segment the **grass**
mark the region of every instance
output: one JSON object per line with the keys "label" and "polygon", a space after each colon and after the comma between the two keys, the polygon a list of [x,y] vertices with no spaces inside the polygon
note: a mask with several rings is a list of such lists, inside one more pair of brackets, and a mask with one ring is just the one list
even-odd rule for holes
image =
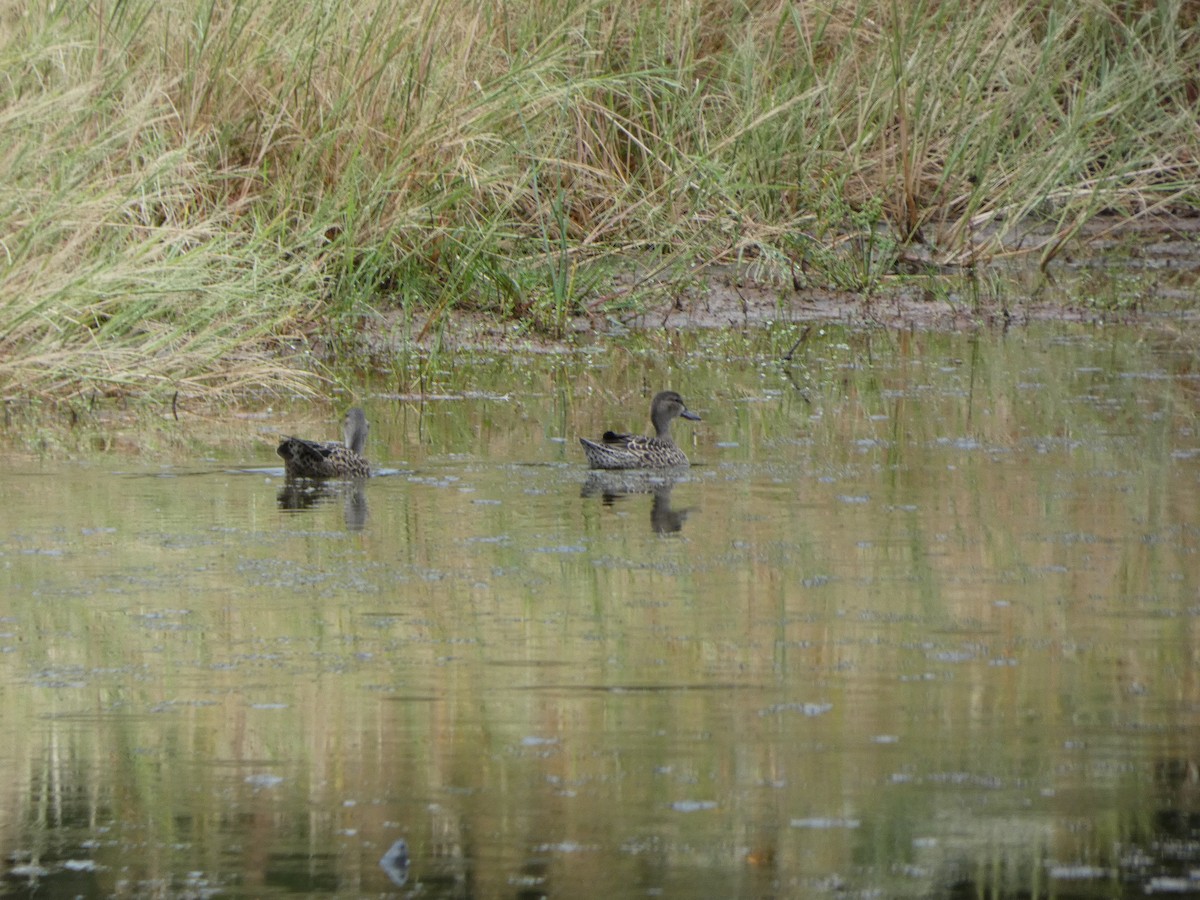
{"label": "grass", "polygon": [[1193,5],[989,1],[826,4],[586,2],[473,5],[457,0],[300,4],[271,0],[60,0],[0,12],[0,162],[7,179],[0,205],[0,397],[181,396],[209,401],[321,391],[327,373],[293,350],[340,333],[381,310],[400,308],[418,338],[465,309],[556,335],[577,314],[629,309],[714,261],[754,261],[756,274],[789,283],[799,268],[810,282],[868,294],[886,288],[904,257],[969,268],[1021,251],[1049,264],[1099,214],[1134,218],[1192,208],[1200,201],[1200,135],[1194,113],[1200,86],[1200,30]]}

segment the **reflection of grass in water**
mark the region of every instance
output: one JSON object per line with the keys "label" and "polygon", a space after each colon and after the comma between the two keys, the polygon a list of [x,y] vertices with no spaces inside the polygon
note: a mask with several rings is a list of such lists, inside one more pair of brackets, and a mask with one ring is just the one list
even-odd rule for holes
{"label": "reflection of grass in water", "polygon": [[[407,365],[338,371],[337,379],[354,387],[329,405],[278,404],[269,412],[234,412],[203,418],[182,404],[177,422],[164,404],[161,418],[139,420],[138,411],[98,400],[6,406],[9,433],[26,448],[44,455],[138,454],[178,464],[211,455],[213,445],[224,448],[219,459],[278,466],[273,448],[281,432],[336,437],[336,422],[349,402],[366,402],[373,424],[369,457],[394,464],[449,454],[466,454],[499,461],[530,463],[548,458],[529,454],[530,435],[542,435],[549,461],[578,462],[576,438],[613,430],[646,432],[649,398],[660,388],[678,389],[704,421],[679,425],[675,435],[696,463],[735,459],[767,463],[790,458],[789,444],[820,442],[824,459],[859,441],[877,441],[882,452],[897,454],[908,444],[931,445],[941,439],[977,441],[985,451],[1019,445],[1012,418],[1018,407],[1033,405],[1074,433],[1099,410],[1109,419],[1136,414],[1137,403],[1154,402],[1163,383],[1139,378],[1113,379],[1104,374],[1114,367],[1187,373],[1194,357],[1186,334],[1162,326],[1149,342],[1124,329],[1095,330],[1034,326],[993,342],[966,334],[781,324],[753,330],[633,334],[600,347],[562,352],[445,350],[429,356],[409,355]],[[1185,380],[1168,419],[1156,418],[1150,424],[1194,420],[1197,406]],[[1104,396],[1092,404],[1035,385],[1065,381],[1085,394],[1087,381],[1095,381]],[[943,368],[947,385],[935,392],[921,388]],[[932,404],[942,408],[940,419],[911,414]],[[1069,337],[1039,351],[1051,334]],[[897,365],[875,365],[897,354]]]}
{"label": "reflection of grass in water", "polygon": [[275,363],[271,351],[317,339],[338,345],[375,322],[374,305],[393,302],[404,310],[398,339],[435,335],[446,317],[464,308],[558,334],[571,314],[629,308],[649,293],[671,296],[696,277],[694,263],[740,258],[766,280],[837,285],[870,295],[895,277],[895,263],[922,240],[942,262],[984,260],[1033,219],[1046,229],[1024,245],[1048,260],[1095,213],[1137,214],[1195,200],[1195,132],[1190,93],[1198,46],[1173,7],[1068,10],[1051,16],[992,0],[959,5],[850,5],[729,10],[682,5],[528,4],[492,13],[430,0],[411,6],[169,3],[133,2],[99,8],[72,2],[34,7],[0,26],[0,54],[8,61],[0,152],[6,171],[0,311],[0,377],[7,395],[175,394],[213,399],[264,391],[288,394],[315,388],[297,365]]}
{"label": "reflection of grass in water", "polygon": [[[25,536],[0,546],[0,586],[7,603],[4,754],[14,767],[7,807],[31,838],[52,828],[50,788],[77,801],[80,821],[122,824],[101,851],[123,877],[202,869],[263,871],[261,851],[325,870],[370,872],[370,854],[316,856],[311,847],[361,840],[378,859],[399,825],[426,866],[448,844],[447,857],[503,859],[494,893],[503,893],[522,849],[547,839],[528,825],[595,850],[556,857],[558,886],[597,872],[596,860],[641,868],[648,852],[712,879],[745,877],[741,844],[774,848],[772,873],[791,884],[828,871],[887,885],[895,860],[954,865],[956,851],[1000,864],[1008,836],[1041,827],[1056,859],[1107,860],[1114,844],[1148,820],[1147,759],[1172,740],[1194,692],[1186,679],[1194,589],[1184,526],[1196,505],[1196,482],[1172,475],[1164,382],[1125,376],[1150,369],[1158,354],[1129,332],[1037,328],[1004,337],[828,329],[798,349],[791,379],[773,359],[795,342],[795,332],[733,337],[680,338],[665,356],[648,340],[590,358],[600,370],[583,381],[569,360],[528,358],[516,373],[485,359],[474,376],[446,370],[455,387],[528,387],[512,400],[431,402],[421,423],[383,402],[371,440],[404,448],[419,432],[440,460],[414,477],[372,480],[368,533],[347,535],[337,505],[281,520],[274,484],[254,478],[127,479],[73,467],[5,482],[9,528]],[[584,466],[510,466],[549,453],[544,437],[582,423],[644,422],[646,401],[662,380],[703,401],[704,422],[691,424],[705,462],[672,492],[678,505],[696,508],[676,540],[652,532],[648,496],[629,497],[616,512],[579,497]]]}

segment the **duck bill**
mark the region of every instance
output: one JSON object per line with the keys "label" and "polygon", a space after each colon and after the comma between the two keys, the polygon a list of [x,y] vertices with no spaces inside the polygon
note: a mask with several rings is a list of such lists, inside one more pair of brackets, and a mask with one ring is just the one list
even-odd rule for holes
{"label": "duck bill", "polygon": [[683,418],[696,421],[700,421],[701,417],[695,413],[685,409],[685,410],[679,414]]}

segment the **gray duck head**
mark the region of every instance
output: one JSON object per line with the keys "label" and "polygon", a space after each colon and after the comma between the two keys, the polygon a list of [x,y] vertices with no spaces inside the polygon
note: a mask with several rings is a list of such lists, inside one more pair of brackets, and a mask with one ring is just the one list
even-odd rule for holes
{"label": "gray duck head", "polygon": [[651,418],[657,437],[669,440],[670,434],[670,422],[677,417],[698,421],[701,417],[687,409],[682,397],[675,391],[666,390],[656,394],[652,401],[651,408]]}

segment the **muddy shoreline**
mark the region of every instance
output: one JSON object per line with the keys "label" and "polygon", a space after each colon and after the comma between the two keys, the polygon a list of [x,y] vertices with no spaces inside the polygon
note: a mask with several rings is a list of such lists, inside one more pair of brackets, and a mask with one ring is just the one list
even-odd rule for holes
{"label": "muddy shoreline", "polygon": [[[422,343],[436,341],[444,349],[518,349],[553,353],[590,340],[643,332],[822,324],[929,330],[966,330],[984,327],[1018,327],[1042,321],[1100,325],[1200,321],[1200,245],[1190,240],[1155,244],[1158,254],[1111,259],[1098,249],[1059,264],[1047,276],[1028,264],[992,268],[981,286],[964,276],[913,278],[885,288],[871,296],[819,287],[793,288],[757,281],[735,266],[710,266],[704,279],[680,295],[651,304],[634,313],[574,316],[560,339],[536,332],[520,322],[498,322],[494,316],[459,310],[431,332]],[[420,332],[426,324],[419,320],[405,323],[399,310],[382,312],[378,330],[364,338],[372,353],[394,352],[396,335]]]}
{"label": "muddy shoreline", "polygon": [[1142,218],[1097,217],[1082,228],[1078,239],[1041,270],[1037,250],[1051,238],[1033,229],[1017,237],[1007,249],[1010,257],[969,270],[938,267],[932,258],[906,257],[900,264],[909,274],[883,277],[870,295],[804,283],[808,273],[763,278],[764,267],[751,257],[740,264],[715,263],[696,270],[692,284],[684,290],[631,269],[607,299],[649,287],[660,287],[662,300],[645,304],[635,313],[605,312],[605,301],[591,301],[590,313],[571,318],[559,339],[531,329],[527,323],[497,321],[494,315],[458,310],[436,326],[418,319],[406,323],[398,310],[383,310],[376,333],[366,339],[372,352],[385,352],[398,334],[435,335],[442,348],[520,348],[553,352],[589,339],[645,331],[759,327],[775,325],[828,323],[852,326],[951,330],[1019,326],[1037,322],[1099,324],[1200,320],[1200,215],[1168,215]]}

